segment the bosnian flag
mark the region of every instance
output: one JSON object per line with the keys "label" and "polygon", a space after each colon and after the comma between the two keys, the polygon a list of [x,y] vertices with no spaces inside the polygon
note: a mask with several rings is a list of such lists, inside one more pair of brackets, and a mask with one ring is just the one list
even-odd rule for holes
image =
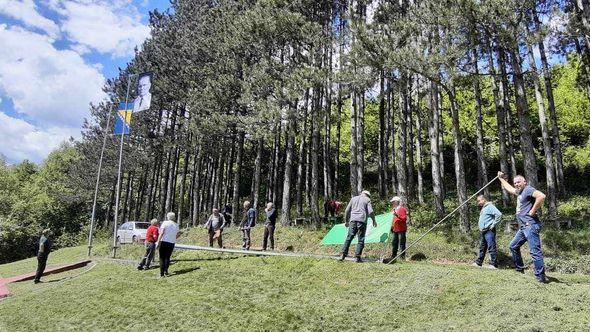
{"label": "bosnian flag", "polygon": [[131,121],[133,110],[133,102],[128,102],[126,106],[124,102],[120,102],[116,116],[115,124],[114,129],[114,135],[128,135],[130,132]]}

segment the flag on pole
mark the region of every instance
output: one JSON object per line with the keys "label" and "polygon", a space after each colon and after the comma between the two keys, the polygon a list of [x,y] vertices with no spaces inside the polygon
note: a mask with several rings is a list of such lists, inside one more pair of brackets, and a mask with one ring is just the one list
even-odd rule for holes
{"label": "flag on pole", "polygon": [[130,134],[130,129],[133,110],[133,103],[127,103],[126,106],[124,102],[120,102],[119,105],[118,110],[116,114],[116,119],[114,129],[114,135],[126,135]]}
{"label": "flag on pole", "polygon": [[151,104],[151,97],[152,99],[151,90],[153,72],[146,72],[139,74],[136,92],[136,97],[133,103],[133,111],[138,112],[149,109]]}
{"label": "flag on pole", "polygon": [[[377,227],[372,227],[372,221],[369,217],[367,221],[367,228],[365,236],[365,243],[379,243],[387,241],[391,228],[393,212],[383,214],[375,216]],[[346,239],[348,231],[344,224],[337,224],[328,232],[321,242],[322,245],[342,245]],[[358,239],[356,235],[351,244],[357,244]]]}

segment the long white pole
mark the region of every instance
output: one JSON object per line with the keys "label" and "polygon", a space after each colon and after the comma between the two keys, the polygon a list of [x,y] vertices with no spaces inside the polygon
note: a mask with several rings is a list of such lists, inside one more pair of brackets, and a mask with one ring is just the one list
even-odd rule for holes
{"label": "long white pole", "polygon": [[[123,151],[123,145],[125,133],[125,125],[123,128],[121,135],[119,157],[117,178],[116,193],[115,213],[113,227],[113,252],[112,256],[114,259],[116,255],[117,243],[117,238],[118,216],[120,196],[121,174],[122,161]],[[129,75],[127,82],[127,88],[125,100],[125,110],[127,110],[128,106],[129,91],[130,85],[130,81],[131,77],[136,75]],[[130,130],[130,123],[129,128]]]}
{"label": "long white pole", "polygon": [[107,140],[110,121],[112,110],[112,103],[107,114],[107,122],[104,131],[103,145],[102,146],[99,162],[96,182],[94,196],[92,212],[91,217],[91,221],[88,239],[88,257],[91,257],[91,252],[93,236],[93,230],[95,219],[96,208],[97,202],[97,198],[100,180],[102,164],[103,160],[104,152],[106,145],[106,140]]}

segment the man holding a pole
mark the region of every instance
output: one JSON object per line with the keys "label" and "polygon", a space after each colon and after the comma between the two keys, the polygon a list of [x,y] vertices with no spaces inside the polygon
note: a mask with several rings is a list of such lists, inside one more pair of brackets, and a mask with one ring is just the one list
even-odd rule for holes
{"label": "man holding a pole", "polygon": [[540,232],[542,224],[537,213],[543,204],[545,198],[545,194],[528,185],[526,180],[521,174],[514,177],[513,182],[514,186],[510,185],[504,178],[504,174],[498,171],[498,177],[504,189],[517,197],[516,217],[519,229],[510,244],[510,249],[516,271],[523,273],[525,268],[520,251],[520,247],[527,241],[534,266],[534,273],[537,280],[542,283],[546,283],[547,281],[540,239]]}

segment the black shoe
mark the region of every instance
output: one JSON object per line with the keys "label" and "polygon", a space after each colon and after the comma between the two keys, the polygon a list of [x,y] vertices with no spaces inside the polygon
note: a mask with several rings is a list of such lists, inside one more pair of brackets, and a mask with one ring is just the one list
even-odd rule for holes
{"label": "black shoe", "polygon": [[138,267],[137,265],[137,270],[143,270],[143,268],[140,264]]}
{"label": "black shoe", "polygon": [[522,274],[526,274],[525,273],[523,269],[516,269],[515,271]]}
{"label": "black shoe", "polygon": [[339,261],[344,261],[346,257],[345,253],[344,255],[343,253],[339,259]]}
{"label": "black shoe", "polygon": [[34,284],[37,284],[42,282],[39,280],[34,280]]}
{"label": "black shoe", "polygon": [[363,262],[361,258],[362,257],[356,257],[355,259],[356,263],[362,263]]}

